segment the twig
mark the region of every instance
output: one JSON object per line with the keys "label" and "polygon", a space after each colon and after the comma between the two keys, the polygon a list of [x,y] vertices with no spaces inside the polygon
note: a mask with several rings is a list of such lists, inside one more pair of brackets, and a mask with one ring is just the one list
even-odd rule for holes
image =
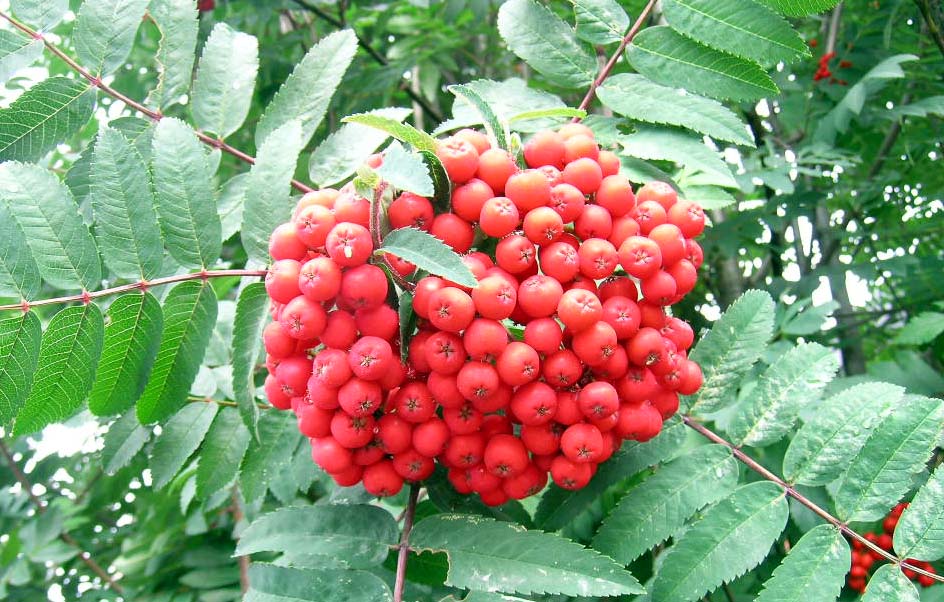
{"label": "twig", "polygon": [[[582,110],[586,110],[594,98],[598,87],[606,80],[616,63],[627,47],[641,28],[644,22],[656,4],[656,0],[649,0],[649,1],[622,40],[619,46],[601,70],[597,77],[592,83],[585,96],[581,102],[578,108]],[[575,117],[573,121],[577,123],[580,119]]]}
{"label": "twig", "polygon": [[930,36],[938,47],[943,57],[944,55],[944,31],[942,31],[942,23],[941,21],[944,17],[941,13],[941,3],[937,1],[937,15],[933,14],[933,10],[930,0],[915,0],[927,26],[927,31]]}
{"label": "twig", "polygon": [[255,270],[235,269],[233,270],[216,270],[191,273],[160,278],[152,280],[144,280],[91,292],[85,291],[79,294],[38,300],[33,302],[24,301],[18,304],[0,305],[0,311],[16,310],[29,311],[32,307],[81,301],[87,303],[93,299],[136,290],[144,291],[154,286],[200,279],[205,280],[223,277],[266,276],[267,270]]}
{"label": "twig", "polygon": [[856,532],[841,521],[797,491],[793,486],[761,465],[733,444],[689,416],[683,414],[682,419],[685,424],[712,442],[726,446],[730,449],[735,458],[766,479],[777,484],[784,489],[785,493],[837,528],[848,537],[856,540],[880,556],[904,569],[909,569],[940,582],[944,582],[944,576],[933,574],[909,563],[888,552]]}
{"label": "twig", "polygon": [[[245,595],[249,588],[249,572],[250,557],[247,555],[238,556],[238,562],[241,592]],[[234,521],[234,526],[238,525],[239,522],[243,520],[244,516],[240,505],[240,501],[237,486],[233,486],[231,497],[232,501],[230,510]]]}
{"label": "twig", "polygon": [[[291,0],[299,7],[310,12],[331,25],[339,29],[347,26],[343,19],[336,18],[318,7],[302,0]],[[408,86],[401,86],[400,90],[404,92],[432,118],[438,122],[444,121],[442,115],[427,102],[423,97]],[[378,64],[385,67],[389,65],[389,61],[375,49],[352,27],[351,30],[355,35],[358,45]]]}
{"label": "twig", "polygon": [[834,53],[838,35],[838,31],[841,19],[843,8],[843,4],[841,1],[833,10],[830,17],[829,26],[825,51],[827,54]]}
{"label": "twig", "polygon": [[[69,533],[65,531],[59,534],[59,538],[65,543],[75,548],[79,551],[78,557],[84,564],[104,581],[114,592],[124,595],[124,590],[91,556]],[[27,494],[39,513],[45,513],[47,509],[45,504],[32,492],[32,485],[14,460],[4,441],[0,440],[0,451],[21,487]]]}
{"label": "twig", "polygon": [[398,555],[395,581],[393,602],[403,602],[403,598],[409,549],[409,539],[413,524],[420,487],[417,483],[412,483],[410,488],[409,499],[406,511],[402,533],[398,549]]}
{"label": "twig", "polygon": [[[4,12],[0,11],[0,17],[8,21],[16,28],[25,33],[34,39],[42,40],[47,49],[62,60],[72,69],[96,87],[106,94],[121,101],[154,121],[160,121],[164,115],[158,111],[153,110],[134,100],[103,82],[102,78],[93,74],[79,64],[66,53],[45,38],[43,34],[32,29]],[[255,163],[255,158],[227,144],[223,139],[214,137],[198,130],[194,130],[197,137],[207,145],[227,153],[251,165]],[[291,180],[292,186],[303,193],[313,191],[311,187],[296,180]]]}

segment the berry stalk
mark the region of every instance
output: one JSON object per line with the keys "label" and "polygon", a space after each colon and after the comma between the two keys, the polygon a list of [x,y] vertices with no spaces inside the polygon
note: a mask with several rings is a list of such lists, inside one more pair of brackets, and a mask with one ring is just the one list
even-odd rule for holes
{"label": "berry stalk", "polygon": [[404,589],[407,563],[409,551],[409,540],[414,521],[415,513],[420,487],[416,482],[411,485],[408,503],[404,517],[404,524],[398,549],[397,567],[396,571],[394,593],[394,602],[402,602]]}

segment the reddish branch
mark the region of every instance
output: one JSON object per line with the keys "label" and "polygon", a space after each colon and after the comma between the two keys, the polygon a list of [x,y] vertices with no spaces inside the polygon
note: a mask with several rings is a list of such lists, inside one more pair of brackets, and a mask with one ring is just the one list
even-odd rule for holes
{"label": "reddish branch", "polygon": [[398,546],[398,555],[394,588],[394,602],[403,602],[407,562],[410,549],[409,544],[409,540],[413,525],[416,507],[420,489],[419,485],[415,483],[411,485],[407,507],[405,511],[403,528],[399,545]]}
{"label": "reddish branch", "polygon": [[[594,98],[598,87],[606,80],[626,48],[632,41],[651,12],[656,3],[656,0],[649,0],[649,1],[622,40],[619,46],[601,70],[597,77],[591,84],[586,94],[580,104],[578,109],[586,110]],[[576,122],[580,121],[580,117],[575,117],[573,121]]]}
{"label": "reddish branch", "polygon": [[[79,558],[84,564],[104,581],[114,592],[124,595],[124,590],[82,547],[68,532],[63,532],[58,535],[61,540],[79,551]],[[9,450],[4,442],[0,439],[0,451],[21,487],[27,494],[39,513],[45,513],[47,509],[45,504],[33,493],[31,484],[26,476],[18,466]]]}
{"label": "reddish branch", "polygon": [[0,311],[19,309],[25,311],[38,306],[74,302],[80,302],[88,303],[93,299],[136,290],[144,291],[154,286],[200,279],[205,280],[223,277],[240,277],[244,276],[257,277],[266,276],[267,270],[254,270],[234,269],[232,270],[216,270],[191,273],[160,278],[152,280],[144,280],[91,292],[85,291],[79,294],[39,300],[32,302],[23,302],[18,304],[0,305]]}
{"label": "reddish branch", "polygon": [[683,415],[682,419],[685,424],[712,442],[726,446],[730,449],[735,458],[766,479],[777,484],[784,489],[785,493],[837,528],[848,537],[858,541],[877,554],[904,569],[910,569],[916,573],[930,577],[938,582],[944,582],[944,576],[933,574],[911,564],[886,551],[853,530],[837,518],[801,494],[791,485],[778,476],[761,465],[733,444],[687,415]]}
{"label": "reddish branch", "polygon": [[[62,60],[72,69],[96,87],[109,96],[121,101],[154,121],[160,121],[164,115],[158,110],[153,110],[134,100],[103,82],[101,77],[95,75],[79,64],[67,54],[44,37],[42,33],[36,31],[0,10],[0,17],[10,22],[13,26],[34,39],[42,40],[47,49]],[[207,145],[227,153],[251,165],[255,163],[255,158],[231,146],[221,139],[209,135],[198,130],[194,130],[198,138]],[[296,180],[291,180],[292,186],[303,193],[313,191],[311,187]]]}

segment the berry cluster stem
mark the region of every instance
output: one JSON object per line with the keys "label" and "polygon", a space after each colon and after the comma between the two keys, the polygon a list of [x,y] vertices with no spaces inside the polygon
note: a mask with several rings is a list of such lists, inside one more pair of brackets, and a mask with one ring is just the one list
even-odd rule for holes
{"label": "berry cluster stem", "polygon": [[85,291],[79,294],[38,300],[33,302],[24,302],[16,304],[0,305],[0,311],[18,310],[29,311],[32,307],[73,302],[87,302],[93,299],[136,290],[146,290],[154,286],[200,279],[205,280],[223,277],[262,277],[267,274],[267,270],[230,269],[232,270],[222,270],[204,271],[165,277],[152,280],[143,280],[114,287],[91,292]]}
{"label": "berry cluster stem", "polygon": [[927,576],[939,582],[944,582],[944,576],[930,573],[901,559],[878,546],[850,528],[844,523],[797,491],[794,487],[775,474],[764,467],[733,444],[688,415],[682,415],[682,419],[685,424],[712,442],[726,446],[730,449],[735,458],[766,479],[782,487],[787,495],[791,497],[837,528],[845,535],[860,542],[868,548],[902,569],[909,569],[918,574]]}
{"label": "berry cluster stem", "polygon": [[[619,46],[606,63],[596,78],[591,84],[586,94],[578,107],[581,110],[586,110],[594,98],[598,87],[607,79],[615,65],[619,59],[638,32],[656,4],[656,0],[650,0],[643,9],[622,40]],[[575,117],[572,122],[579,122],[581,118]]]}
{"label": "berry cluster stem", "polygon": [[405,511],[403,528],[399,545],[398,546],[398,555],[394,591],[394,602],[403,602],[407,563],[410,548],[409,545],[409,540],[413,525],[418,497],[420,491],[420,487],[417,483],[413,483],[410,487],[409,500]]}
{"label": "berry cluster stem", "polygon": [[[130,107],[156,122],[163,118],[163,114],[158,111],[149,108],[125,95],[104,82],[101,77],[94,75],[57,46],[46,39],[43,34],[22,23],[10,15],[0,10],[0,17],[6,20],[17,29],[34,39],[42,40],[46,48],[94,86],[107,95],[123,102]],[[233,147],[220,138],[216,138],[198,130],[194,130],[195,134],[204,144],[227,153],[250,165],[255,164],[255,158]],[[313,191],[311,187],[296,180],[292,180],[292,186],[303,193]]]}
{"label": "berry cluster stem", "polygon": [[[78,558],[105,583],[115,592],[120,595],[124,594],[123,587],[114,580],[68,532],[64,531],[59,534],[60,540],[79,551]],[[40,514],[45,513],[47,509],[45,504],[32,492],[32,485],[15,461],[6,444],[0,439],[0,453],[4,458],[23,490],[28,496]]]}

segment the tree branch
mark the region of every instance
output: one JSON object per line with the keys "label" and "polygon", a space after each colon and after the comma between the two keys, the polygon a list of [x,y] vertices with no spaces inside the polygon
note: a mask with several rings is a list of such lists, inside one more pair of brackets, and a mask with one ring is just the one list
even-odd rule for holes
{"label": "tree branch", "polygon": [[409,499],[404,518],[404,523],[400,541],[398,548],[398,555],[394,589],[394,602],[403,602],[407,563],[409,551],[409,540],[412,529],[420,487],[417,483],[413,483],[410,487]]}
{"label": "tree branch", "polygon": [[38,300],[33,302],[24,301],[18,304],[0,305],[0,311],[18,310],[29,311],[32,307],[81,301],[87,303],[93,299],[136,290],[145,291],[154,286],[200,279],[205,280],[223,277],[261,277],[267,274],[267,270],[255,270],[234,269],[230,270],[222,270],[204,271],[160,278],[152,280],[144,280],[91,292],[85,291],[79,294]]}
{"label": "tree branch", "polygon": [[944,11],[940,0],[915,0],[927,27],[927,31],[941,52],[944,57],[944,24]]}
{"label": "tree branch", "polygon": [[844,523],[797,491],[794,487],[775,474],[764,467],[733,444],[711,430],[690,416],[682,415],[682,422],[712,442],[725,446],[731,451],[735,458],[755,472],[784,489],[785,493],[829,523],[839,529],[844,535],[859,542],[880,556],[904,569],[909,569],[921,575],[925,575],[939,582],[944,582],[944,576],[934,574],[919,568],[887,551],[867,539],[850,528]]}
{"label": "tree branch", "polygon": [[[649,1],[630,28],[622,40],[619,46],[601,70],[597,77],[591,84],[586,94],[580,104],[578,108],[582,110],[586,110],[594,98],[597,89],[607,78],[622,54],[638,32],[656,4],[656,0],[649,0]],[[577,123],[580,119],[575,117],[573,121]]]}
{"label": "tree branch", "polygon": [[[134,100],[104,83],[100,77],[93,74],[78,63],[62,50],[45,38],[43,34],[32,29],[4,12],[0,11],[0,17],[8,21],[17,29],[35,39],[42,40],[47,49],[63,61],[73,70],[105,94],[123,102],[133,109],[141,113],[155,122],[160,121],[164,115],[158,110],[153,110]],[[211,147],[219,149],[251,165],[255,163],[255,158],[229,145],[222,139],[211,136],[201,131],[194,129],[196,135],[200,141]],[[304,193],[313,191],[312,187],[293,179],[291,183],[293,187]]]}
{"label": "tree branch", "polygon": [[[59,534],[59,539],[65,543],[79,550],[79,559],[116,593],[123,595],[124,590],[82,547],[68,532],[64,531]],[[4,441],[0,440],[0,451],[21,487],[27,494],[39,513],[45,513],[47,509],[45,504],[32,492],[32,485],[16,463]]]}

